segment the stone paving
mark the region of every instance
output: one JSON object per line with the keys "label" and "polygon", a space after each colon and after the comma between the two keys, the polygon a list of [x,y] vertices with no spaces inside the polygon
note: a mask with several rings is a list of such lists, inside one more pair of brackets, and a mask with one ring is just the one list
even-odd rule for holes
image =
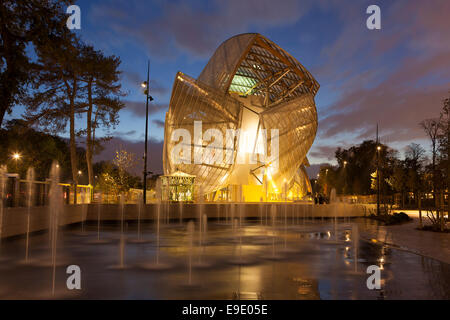
{"label": "stone paving", "polygon": [[[398,225],[388,226],[380,226],[370,223],[365,223],[363,229],[361,232],[361,236],[367,239],[374,239],[377,241],[382,242],[395,247],[416,253],[450,264],[450,233],[444,233],[416,230],[419,224],[419,220],[417,216],[414,212],[405,212],[413,218],[413,221]],[[426,224],[428,219],[426,217],[423,220]]]}

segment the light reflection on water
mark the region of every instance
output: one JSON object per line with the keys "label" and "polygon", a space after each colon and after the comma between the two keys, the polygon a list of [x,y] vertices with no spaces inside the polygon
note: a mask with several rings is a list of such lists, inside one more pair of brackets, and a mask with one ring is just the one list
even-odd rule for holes
{"label": "light reflection on water", "polygon": [[[222,222],[208,222],[207,234],[202,236],[202,242],[194,240],[194,248],[189,252],[186,224],[166,224],[161,226],[160,246],[158,262],[165,268],[153,268],[157,251],[155,224],[141,223],[141,237],[147,240],[140,243],[127,242],[124,249],[126,270],[116,270],[109,267],[119,264],[119,249],[120,225],[103,225],[101,239],[110,241],[104,244],[90,244],[97,236],[96,223],[83,226],[88,236],[80,236],[79,226],[61,230],[58,247],[57,282],[56,298],[111,299],[323,299],[450,299],[450,266],[435,260],[360,239],[355,250],[352,235],[356,226],[363,228],[364,221],[340,222],[337,227],[338,234],[335,238],[333,221],[303,221],[285,226],[283,222],[274,227],[256,222],[246,222],[240,230]],[[19,263],[23,258],[25,239],[3,241],[0,265],[0,299],[24,298],[29,299],[51,298],[51,270],[45,262],[49,260],[48,234],[39,234],[31,237],[29,254],[30,264]],[[67,291],[65,267],[72,264],[80,265],[82,272],[82,291]],[[382,290],[367,290],[365,268],[373,263],[382,269]],[[136,238],[137,223],[127,223],[124,234],[128,240]],[[192,264],[192,282],[188,283],[188,264],[190,256]]]}

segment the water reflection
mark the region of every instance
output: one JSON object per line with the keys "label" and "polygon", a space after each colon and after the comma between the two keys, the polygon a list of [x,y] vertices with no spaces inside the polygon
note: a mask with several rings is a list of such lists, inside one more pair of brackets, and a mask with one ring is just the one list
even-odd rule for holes
{"label": "water reflection", "polygon": [[[94,244],[98,236],[98,222],[87,223],[82,226],[88,236],[79,237],[80,226],[62,229],[58,236],[58,261],[64,261],[67,265],[56,265],[56,286],[55,295],[51,296],[52,282],[52,270],[43,263],[39,263],[48,259],[48,236],[44,234],[35,234],[29,237],[30,254],[38,263],[20,264],[26,239],[14,239],[3,242],[2,256],[9,260],[0,263],[0,299],[23,298],[28,299],[53,298],[176,299],[450,299],[450,268],[447,264],[415,254],[390,248],[375,242],[360,239],[358,230],[363,230],[365,220],[341,222],[336,225],[334,221],[301,221],[297,219],[286,223],[267,223],[242,221],[239,225],[210,221],[201,228],[179,223],[163,224],[155,231],[155,225],[143,222],[129,223],[123,232],[123,238],[135,238],[139,227],[139,237],[146,241],[123,243],[121,224],[102,224],[102,237],[113,240],[99,244]],[[68,291],[65,287],[67,277],[65,268],[71,264],[80,265],[82,272],[82,290],[78,292]],[[368,265],[378,265],[382,270],[382,290],[368,290],[366,286],[367,275],[365,271]],[[111,269],[122,257],[126,257],[127,268]],[[143,268],[151,261],[171,268]]]}

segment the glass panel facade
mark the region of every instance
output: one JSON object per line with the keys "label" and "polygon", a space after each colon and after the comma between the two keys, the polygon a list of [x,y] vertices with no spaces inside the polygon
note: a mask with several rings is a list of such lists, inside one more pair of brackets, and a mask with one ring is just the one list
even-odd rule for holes
{"label": "glass panel facade", "polygon": [[[314,97],[319,88],[319,84],[305,68],[293,57],[270,40],[259,34],[243,34],[231,38],[220,45],[198,78],[194,79],[182,73],[176,75],[171,98],[169,110],[166,115],[164,153],[164,168],[166,176],[178,170],[196,176],[194,193],[203,195],[209,194],[208,199],[232,201],[245,198],[271,200],[280,200],[282,191],[286,199],[287,188],[299,197],[310,191],[309,182],[303,164],[307,163],[306,155],[314,140],[317,129],[317,114]],[[236,157],[251,158],[260,151],[257,141],[249,141],[239,144],[239,139],[227,135],[227,129],[249,129],[259,132],[263,129],[267,130],[267,156],[254,163],[236,164]],[[220,150],[215,149],[200,163],[196,164],[194,156],[200,150],[204,150],[211,141],[204,141],[194,134],[194,121],[202,121],[202,135],[209,129],[216,129],[221,133],[224,140]],[[273,153],[271,149],[271,133],[273,129],[278,130],[279,153],[276,157],[279,167],[271,172],[269,160]],[[191,141],[172,140],[172,135],[175,129],[185,129],[190,135]],[[174,150],[179,152],[180,143],[191,151],[176,156],[187,161],[175,163],[173,154]],[[223,152],[224,160],[214,164],[212,159],[219,150]],[[249,112],[256,114],[256,124],[249,125],[248,121],[253,121],[252,117],[244,115]],[[230,152],[233,163],[225,162],[225,151]],[[251,136],[262,137],[260,133]],[[256,189],[261,194],[255,195]]]}
{"label": "glass panel facade", "polygon": [[194,200],[194,185],[195,177],[191,176],[170,175],[168,176],[160,176],[161,182],[161,195],[163,201],[180,201],[189,202]]}

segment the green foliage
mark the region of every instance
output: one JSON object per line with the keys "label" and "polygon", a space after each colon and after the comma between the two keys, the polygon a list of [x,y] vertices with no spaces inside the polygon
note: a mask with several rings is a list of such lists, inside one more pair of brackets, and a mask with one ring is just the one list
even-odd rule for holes
{"label": "green foliage", "polygon": [[[376,165],[376,142],[371,140],[369,141],[365,141],[361,144],[357,146],[354,146],[348,149],[344,149],[338,148],[335,154],[337,160],[343,172],[344,185],[349,194],[371,194],[371,174],[375,171]],[[344,170],[344,160],[347,163]]]}
{"label": "green foliage", "polygon": [[119,58],[114,56],[106,57],[101,51],[97,51],[91,46],[83,46],[81,53],[81,57],[83,69],[81,80],[84,84],[83,95],[86,106],[85,110],[86,116],[86,129],[79,133],[86,135],[86,160],[88,167],[89,180],[92,185],[93,179],[92,158],[99,145],[98,141],[105,140],[105,137],[96,140],[96,129],[101,126],[105,128],[115,127],[118,123],[118,112],[124,107],[124,103],[118,97],[125,95],[120,91],[121,87],[119,80],[120,72],[118,69],[121,62]]}
{"label": "green foliage", "polygon": [[129,173],[137,164],[136,155],[121,148],[116,151],[115,157],[112,162],[101,162],[94,165],[94,173],[99,177],[97,189],[98,188],[106,193],[111,193],[117,196],[122,193],[126,192],[131,188],[136,188],[141,187],[140,182],[140,178],[134,176]]}
{"label": "green foliage", "polygon": [[[72,179],[76,184],[80,178],[78,174],[81,165],[86,161],[88,182],[93,183],[92,159],[96,148],[105,137],[99,139],[95,137],[96,129],[101,126],[108,128],[118,124],[118,112],[125,106],[119,99],[123,94],[120,90],[120,59],[115,56],[106,56],[85,43],[66,27],[67,16],[64,9],[74,1],[58,0],[5,0],[0,3],[0,57],[0,127],[5,113],[10,112],[13,105],[20,103],[27,107],[24,117],[30,125],[36,125],[43,130],[54,134],[68,131]],[[80,159],[76,139],[79,135],[86,135],[86,159]],[[75,131],[75,118],[86,113],[86,129]]]}
{"label": "green foliage", "polygon": [[[101,52],[84,43],[74,33],[62,32],[51,42],[46,42],[36,46],[37,65],[32,88],[24,101],[28,108],[25,117],[30,123],[37,124],[46,131],[57,132],[65,131],[69,126],[71,162],[73,180],[77,183],[78,177],[77,172],[79,163],[76,156],[76,136],[86,135],[86,159],[89,183],[93,183],[92,159],[95,152],[94,148],[100,140],[95,138],[96,129],[101,126],[108,128],[118,124],[118,113],[124,106],[119,97],[123,96],[119,82],[120,72],[118,68],[121,60],[115,56],[106,56]],[[75,118],[86,114],[86,128],[75,132]]]}
{"label": "green foliage", "polygon": [[63,0],[50,0],[46,1],[38,0],[2,0],[0,3],[0,58],[0,101],[0,128],[5,114],[11,112],[12,108],[15,104],[20,103],[25,93],[26,87],[33,78],[33,71],[37,69],[37,66],[26,52],[31,51],[38,46],[42,46],[52,41],[56,35],[66,30],[65,25],[66,19],[65,8],[70,2]]}
{"label": "green foliage", "polygon": [[441,181],[442,187],[445,189],[450,189],[450,92],[448,97],[443,100],[443,107],[440,116],[440,123],[439,127],[440,129],[438,139],[439,162],[438,166],[439,176],[436,178]]}
{"label": "green foliage", "polygon": [[[372,175],[376,174],[377,162],[378,160],[381,178],[381,186],[383,190],[388,191],[392,189],[387,179],[391,174],[393,162],[395,164],[396,151],[384,145],[380,144],[381,149],[377,151],[377,143],[371,140],[367,140],[357,146],[353,146],[348,149],[344,149],[338,148],[335,154],[338,165],[337,167],[327,166],[322,167],[319,174],[318,183],[318,190],[323,193],[328,194],[333,187],[338,194],[352,194],[365,195],[373,193],[372,184]],[[378,151],[379,158],[376,156]]]}
{"label": "green foliage", "polygon": [[[70,164],[69,151],[67,141],[59,137],[41,132],[36,131],[30,128],[24,120],[11,120],[6,125],[6,129],[0,129],[0,164],[7,164],[9,172],[16,172],[16,161],[10,156],[16,152],[22,156],[17,161],[17,169],[22,178],[25,178],[27,167],[35,167],[36,179],[41,180],[48,178],[51,165],[54,159],[58,161],[62,169],[62,181],[70,181]],[[80,158],[84,157],[84,150],[79,148],[78,153]]]}
{"label": "green foliage", "polygon": [[322,167],[318,178],[316,191],[328,195],[332,188],[335,188],[338,194],[348,194],[363,195],[376,194],[378,191],[378,174],[380,181],[380,193],[382,196],[391,195],[397,192],[402,193],[402,200],[407,192],[412,192],[416,194],[424,189],[424,176],[425,150],[419,145],[414,143],[408,146],[406,151],[404,160],[398,159],[398,152],[382,144],[378,144],[374,141],[369,140],[362,143],[362,144],[345,149],[338,148],[336,152],[336,158],[338,163],[338,167],[328,166]]}
{"label": "green foliage", "polygon": [[407,148],[405,153],[404,168],[407,174],[406,175],[405,180],[407,188],[410,192],[417,194],[418,192],[423,190],[423,171],[425,160],[425,151],[419,144],[411,143]]}

